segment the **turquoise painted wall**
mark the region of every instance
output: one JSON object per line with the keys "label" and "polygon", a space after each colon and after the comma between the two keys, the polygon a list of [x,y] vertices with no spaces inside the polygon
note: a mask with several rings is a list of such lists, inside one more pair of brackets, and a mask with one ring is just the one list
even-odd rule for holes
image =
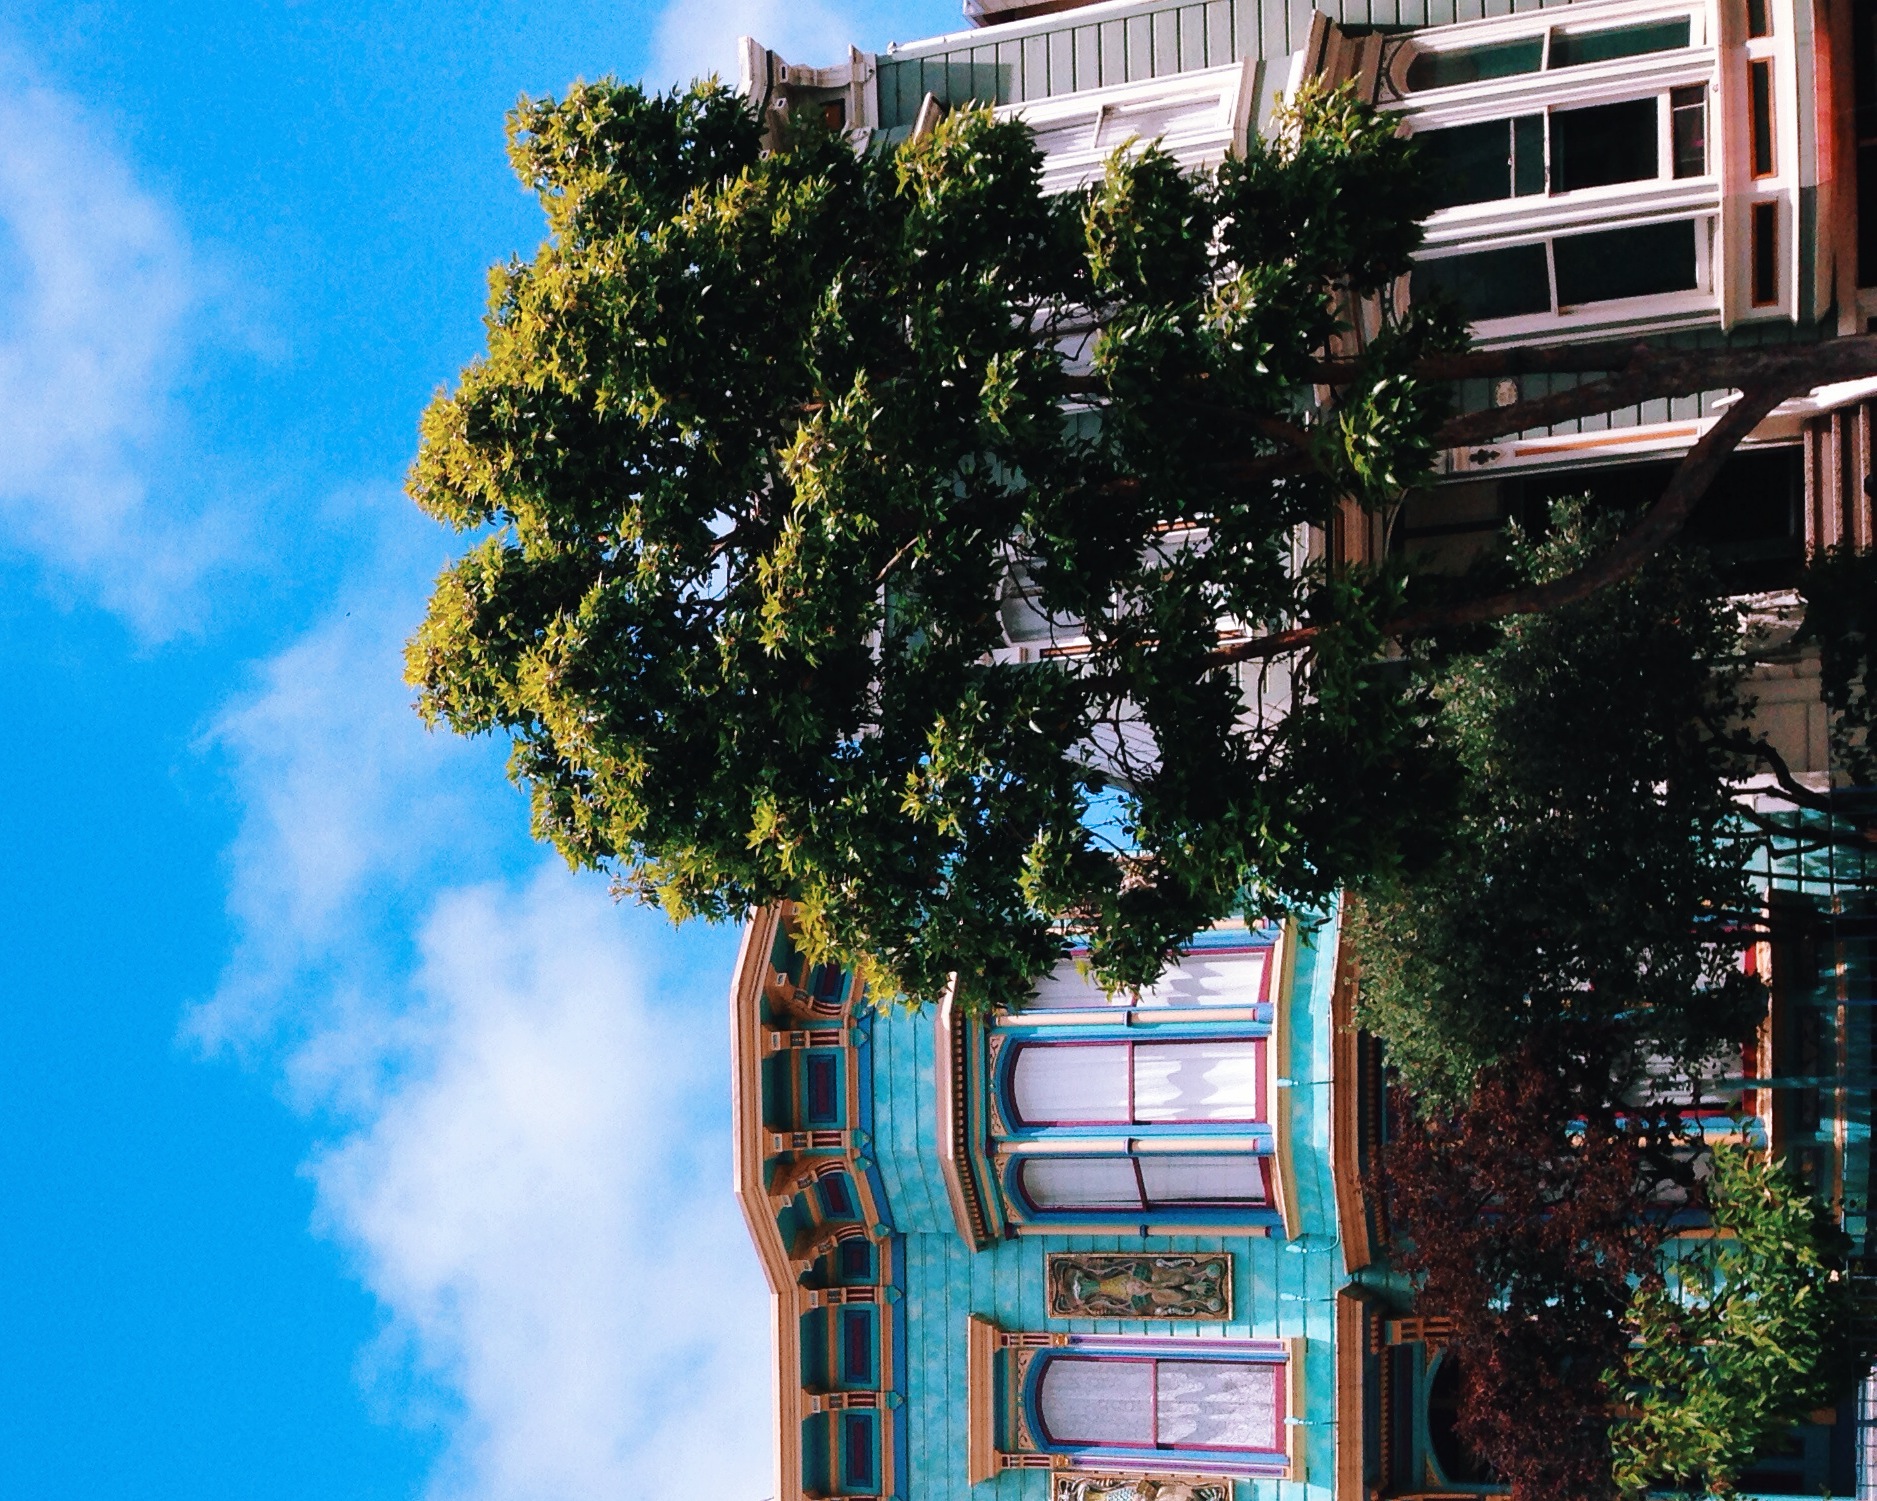
{"label": "turquoise painted wall", "polygon": [[[967,1482],[967,1317],[977,1313],[1010,1330],[1271,1340],[1299,1337],[1305,1340],[1304,1481],[1240,1480],[1237,1495],[1271,1501],[1328,1501],[1334,1464],[1334,1298],[1343,1277],[1329,1158],[1330,995],[1336,928],[1330,921],[1300,942],[1289,1002],[1291,1088],[1279,1089],[1274,1108],[1290,1112],[1291,1160],[1300,1217],[1298,1238],[1057,1236],[1023,1237],[973,1254],[955,1229],[937,1162],[932,1014],[897,1011],[877,1016],[872,1025],[872,1151],[893,1219],[906,1344],[900,1433],[908,1451],[910,1487],[903,1501],[1045,1501],[1049,1476],[1041,1471],[1010,1471],[973,1489]],[[1048,1319],[1045,1313],[1045,1254],[1064,1251],[1225,1251],[1234,1257],[1235,1319],[1230,1323]]]}

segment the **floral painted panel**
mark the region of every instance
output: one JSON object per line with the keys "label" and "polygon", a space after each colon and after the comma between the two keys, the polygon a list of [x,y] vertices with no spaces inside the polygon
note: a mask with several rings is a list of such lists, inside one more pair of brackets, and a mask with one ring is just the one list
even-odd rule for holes
{"label": "floral painted panel", "polygon": [[1048,1312],[1051,1317],[1226,1321],[1232,1317],[1231,1257],[1222,1253],[1152,1255],[1072,1252],[1047,1255]]}
{"label": "floral painted panel", "polygon": [[1051,1501],[1232,1501],[1232,1483],[1225,1479],[1192,1476],[1116,1475],[1098,1475],[1059,1473],[1055,1476]]}

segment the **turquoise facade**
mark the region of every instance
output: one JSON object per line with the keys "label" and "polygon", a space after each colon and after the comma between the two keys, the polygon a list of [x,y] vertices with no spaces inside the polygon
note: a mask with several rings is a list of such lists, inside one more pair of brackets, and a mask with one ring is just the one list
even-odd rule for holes
{"label": "turquoise facade", "polygon": [[[939,1170],[933,1016],[899,1011],[878,1015],[871,1024],[877,1153],[894,1217],[895,1255],[905,1330],[906,1470],[901,1493],[912,1501],[948,1501],[968,1494],[1008,1501],[1044,1501],[1049,1475],[1036,1470],[1006,1470],[974,1490],[967,1484],[967,1318],[981,1314],[1004,1329],[1095,1336],[1163,1335],[1225,1341],[1303,1342],[1304,1412],[1292,1414],[1304,1480],[1258,1479],[1241,1482],[1259,1497],[1328,1497],[1333,1463],[1335,1296],[1343,1277],[1329,1158],[1327,1087],[1329,1073],[1328,1022],[1335,928],[1332,922],[1301,941],[1289,999],[1292,1084],[1278,1090],[1275,1107],[1290,1116],[1290,1162],[1300,1219],[1296,1237],[1028,1234],[973,1252],[955,1225]],[[1044,1306],[1045,1256],[1062,1251],[1224,1252],[1232,1256],[1233,1318],[1225,1323],[1052,1319]]]}
{"label": "turquoise facade", "polygon": [[[806,967],[789,942],[787,912],[769,912],[752,925],[737,988],[739,1071],[748,1084],[740,1102],[739,1188],[777,1292],[784,1494],[947,1501],[968,1496],[1046,1501],[1060,1475],[1205,1475],[1240,1498],[1331,1496],[1336,1459],[1338,1294],[1346,1280],[1331,1157],[1332,1018],[1337,922],[1252,934],[1247,972],[1261,977],[1263,1001],[1214,994],[1200,1005],[1114,1006],[1091,990],[1081,1006],[966,1020],[938,1010],[875,1009],[841,972]],[[1006,1128],[994,1136],[984,1110],[947,1111],[946,1096],[983,1098],[994,1085],[991,1038],[1017,1046],[1053,1030],[1058,1040],[1132,1034],[1165,1051],[1207,1036],[1235,1039],[1213,1049],[1256,1049],[1255,1121],[1177,1125],[1181,1151],[1229,1136],[1263,1164],[1272,1193],[1262,1205],[1142,1207],[1125,1228],[1105,1209],[1101,1229],[1053,1229],[995,1175],[976,1174],[975,1191],[997,1196],[989,1235],[963,1214],[945,1163],[968,1140],[981,1166],[1000,1150],[1027,1151],[1044,1132]],[[1276,1399],[1268,1451],[1184,1448],[1178,1440],[1127,1449],[1051,1440],[1039,1419],[1040,1361],[1114,1359],[1130,1366],[1193,1360],[1214,1382],[1240,1374]],[[1069,1252],[1228,1259],[1226,1317],[1076,1317],[1048,1306],[1049,1258]],[[974,1370],[973,1321],[983,1338],[1009,1341]],[[1070,1144],[1109,1140],[1113,1127],[1069,1127]],[[1152,1124],[1122,1127],[1131,1146],[1155,1140]]]}

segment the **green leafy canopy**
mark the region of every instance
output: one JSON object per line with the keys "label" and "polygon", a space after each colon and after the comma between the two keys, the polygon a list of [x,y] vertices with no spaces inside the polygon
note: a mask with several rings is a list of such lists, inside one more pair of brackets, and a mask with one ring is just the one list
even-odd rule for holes
{"label": "green leafy canopy", "polygon": [[[810,951],[859,965],[880,995],[933,998],[953,974],[968,1006],[1011,997],[1080,934],[1110,984],[1149,981],[1179,939],[1228,912],[1323,901],[1355,871],[1385,863],[1413,806],[1415,708],[1381,650],[1399,581],[1313,567],[1296,554],[1302,526],[1329,527],[1340,503],[1388,507],[1425,474],[1445,396],[1410,375],[1415,361],[1464,343],[1440,309],[1395,315],[1386,292],[1407,266],[1430,198],[1408,142],[1348,95],[1308,92],[1243,156],[1191,175],[1153,147],[1124,149],[1091,190],[1048,198],[1028,128],[965,109],[899,150],[858,155],[844,139],[806,127],[766,154],[744,102],[713,83],[664,97],[605,81],[516,111],[510,155],[545,207],[551,233],[534,258],[495,272],[487,351],[427,410],[409,491],[429,513],[480,538],[442,577],[407,659],[423,715],[466,733],[505,733],[540,836],[676,915],[734,916],[756,902],[793,898]],[[1383,321],[1331,407],[1314,406],[1312,361],[1338,337],[1350,299],[1379,295]],[[1283,666],[1219,660],[1220,622],[1255,634],[1306,621],[1324,627],[1310,654]],[[1005,622],[1054,620],[1057,638],[1016,661]]]}

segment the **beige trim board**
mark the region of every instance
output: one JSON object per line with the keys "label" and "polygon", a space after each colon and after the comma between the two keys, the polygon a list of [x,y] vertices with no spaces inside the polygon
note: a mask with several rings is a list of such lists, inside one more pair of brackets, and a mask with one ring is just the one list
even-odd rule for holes
{"label": "beige trim board", "polygon": [[967,1322],[967,1479],[972,1486],[993,1478],[998,1471],[995,1425],[995,1354],[999,1330],[996,1325],[980,1316],[970,1315]]}
{"label": "beige trim board", "polygon": [[1293,1239],[1301,1233],[1292,1155],[1292,1112],[1300,1093],[1295,1087],[1278,1088],[1278,1080],[1292,1078],[1290,1054],[1291,1037],[1290,1010],[1293,1000],[1297,927],[1294,919],[1284,923],[1273,960],[1276,970],[1273,985],[1272,1029],[1267,1054],[1269,1062],[1268,1094],[1274,1141],[1272,1167],[1275,1205],[1281,1218],[1284,1238]]}

